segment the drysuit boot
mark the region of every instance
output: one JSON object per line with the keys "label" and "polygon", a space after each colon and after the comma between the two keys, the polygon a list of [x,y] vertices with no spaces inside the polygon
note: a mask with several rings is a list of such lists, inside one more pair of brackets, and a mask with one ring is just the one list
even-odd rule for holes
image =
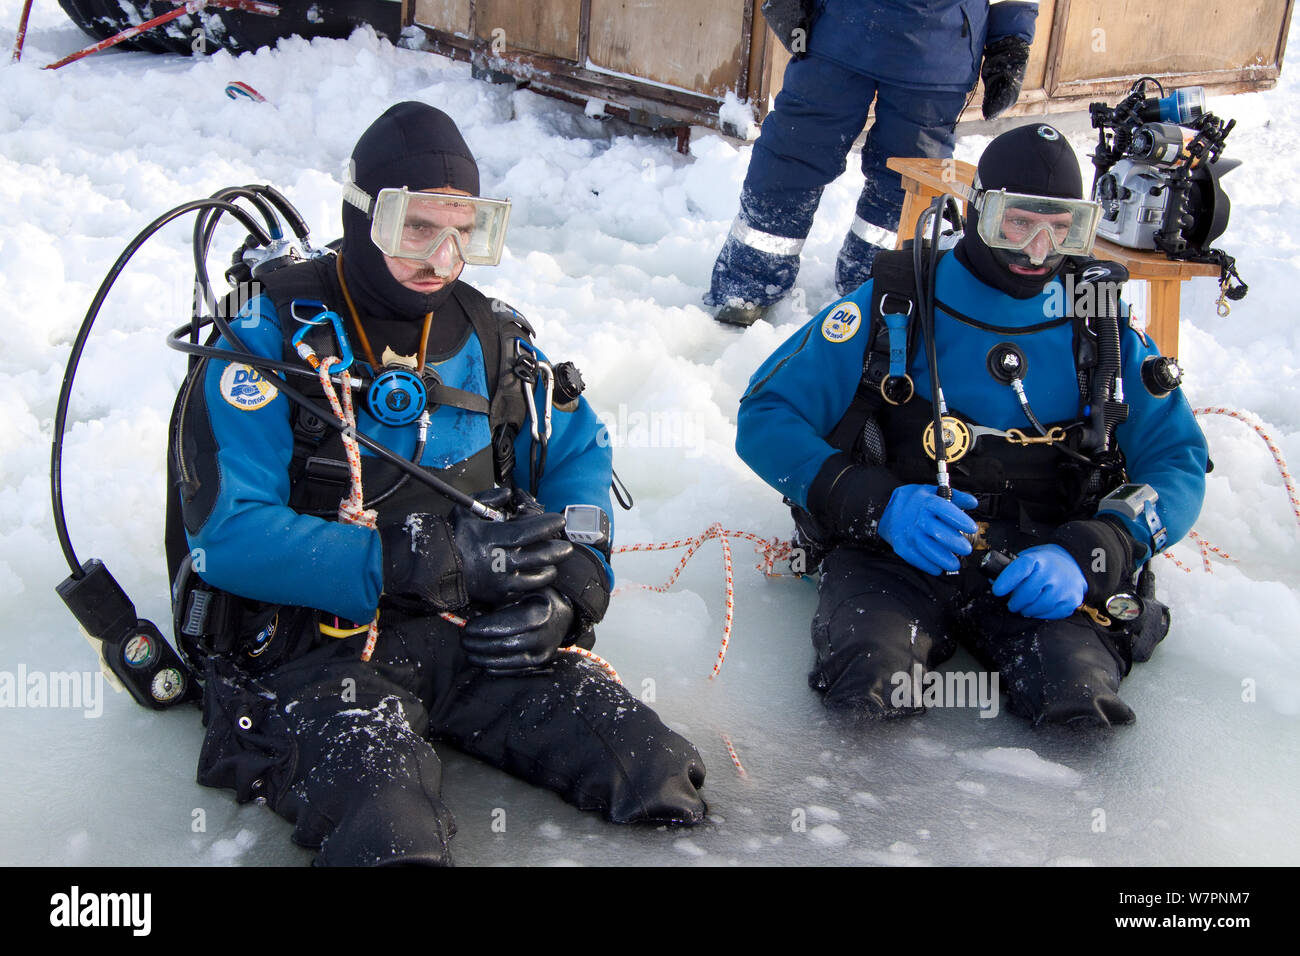
{"label": "drysuit boot", "polygon": [[980,620],[967,641],[972,651],[1000,673],[1008,698],[1008,709],[1035,722],[1100,727],[1133,723],[1136,715],[1118,695],[1119,684],[1132,665],[1106,632],[1077,614],[1064,620],[1050,621],[1026,618],[995,607],[992,600],[980,600],[972,608],[972,617]]}

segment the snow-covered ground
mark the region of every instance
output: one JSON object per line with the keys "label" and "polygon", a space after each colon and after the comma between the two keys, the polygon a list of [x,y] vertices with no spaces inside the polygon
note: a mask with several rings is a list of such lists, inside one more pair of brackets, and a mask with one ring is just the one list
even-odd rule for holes
{"label": "snow-covered ground", "polygon": [[[735,405],[753,368],[833,296],[833,263],[861,182],[852,171],[828,189],[805,252],[796,295],[745,333],[718,327],[700,306],[712,262],[733,217],[750,147],[698,130],[689,153],[543,97],[471,80],[468,67],[356,34],[350,41],[292,42],[237,59],[223,53],[193,59],[105,53],[51,74],[37,68],[86,43],[54,3],[36,3],[22,64],[0,67],[0,298],[6,309],[0,363],[0,676],[94,672],[95,660],[53,589],[67,574],[52,531],[47,494],[51,422],[69,346],[100,280],[130,237],[162,211],[232,184],[272,182],[300,207],[322,242],[339,234],[340,170],[358,134],[393,101],[420,98],[455,117],[481,164],[484,194],[514,200],[507,252],[499,268],[469,270],[466,279],[525,311],[551,356],[576,361],[616,437],[616,467],[636,495],[636,509],[617,515],[620,544],[689,538],[716,522],[768,538],[789,536],[788,512],[733,453]],[[1300,713],[1300,532],[1269,450],[1248,425],[1218,416],[1204,421],[1216,465],[1198,532],[1232,556],[1206,573],[1190,542],[1158,561],[1162,597],[1176,608],[1172,635],[1123,685],[1139,723],[1104,735],[1033,729],[1011,714],[983,720],[975,709],[940,709],[910,721],[865,725],[829,716],[805,683],[815,588],[808,580],[763,579],[745,541],[736,541],[736,614],[731,649],[718,679],[708,680],[725,614],[720,546],[706,543],[669,594],[628,590],[615,599],[596,648],[706,755],[711,822],[690,831],[620,829],[443,747],[446,800],[460,823],[453,850],[460,863],[1300,864],[1298,717]],[[156,715],[111,692],[91,708],[0,706],[0,862],[12,864],[306,863],[279,817],[192,782],[202,729],[193,710]],[[189,224],[172,226],[138,255],[105,306],[79,374],[64,459],[69,526],[80,557],[102,556],[148,618],[168,621],[161,541],[166,418],[185,363],[162,339],[189,314]],[[1294,41],[1276,90],[1211,101],[1213,111],[1239,121],[1225,153],[1246,163],[1225,181],[1234,203],[1230,230],[1219,244],[1236,256],[1251,293],[1226,319],[1216,316],[1211,279],[1184,286],[1181,356],[1191,402],[1251,411],[1289,459],[1300,463],[1300,336],[1294,303],[1300,195],[1300,93]],[[619,557],[621,582],[662,583],[680,551]],[[21,2],[0,0],[0,50],[10,50]],[[976,126],[960,139],[958,158],[975,160],[992,131]],[[1082,157],[1092,148],[1086,118],[1059,119]],[[251,83],[269,102],[227,99],[229,81]],[[213,248],[231,250],[243,237],[226,225]],[[732,742],[745,774],[733,767],[723,735]],[[947,670],[974,669],[960,654]]]}

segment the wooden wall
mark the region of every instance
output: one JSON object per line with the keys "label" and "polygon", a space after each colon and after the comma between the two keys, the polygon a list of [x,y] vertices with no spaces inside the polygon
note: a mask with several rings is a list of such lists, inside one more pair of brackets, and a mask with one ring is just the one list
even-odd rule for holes
{"label": "wooden wall", "polygon": [[[760,15],[761,0],[403,0],[404,21],[424,25],[438,52],[465,58],[482,57],[491,70],[526,78],[537,88],[578,98],[592,95],[646,116],[658,112],[672,121],[717,125],[717,107],[729,91],[753,101],[761,114],[769,110],[789,58]],[[1205,84],[1214,93],[1267,88],[1276,83],[1295,0],[1042,0],[1023,93],[1012,114],[1036,114],[1084,108],[1089,100],[1113,97],[1143,74],[1172,79],[1175,85]],[[978,89],[966,117],[978,118],[982,93]]]}
{"label": "wooden wall", "polygon": [[736,90],[746,59],[743,38],[745,17],[752,0],[656,0],[652,3],[641,0],[591,0],[589,57],[594,66],[721,98],[730,90]]}

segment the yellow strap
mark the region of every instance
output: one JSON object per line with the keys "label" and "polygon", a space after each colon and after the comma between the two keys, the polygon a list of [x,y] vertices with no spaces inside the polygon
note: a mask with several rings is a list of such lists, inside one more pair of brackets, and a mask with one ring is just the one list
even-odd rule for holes
{"label": "yellow strap", "polygon": [[319,628],[320,632],[326,636],[340,639],[350,637],[364,632],[369,629],[369,624],[362,625],[351,629],[343,629],[320,623]]}

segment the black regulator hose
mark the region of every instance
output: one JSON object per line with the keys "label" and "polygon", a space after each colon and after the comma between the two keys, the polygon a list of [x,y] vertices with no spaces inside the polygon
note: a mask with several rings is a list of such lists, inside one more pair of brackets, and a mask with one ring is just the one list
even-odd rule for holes
{"label": "black regulator hose", "polygon": [[[211,242],[223,210],[219,209],[210,209],[202,211],[195,221],[192,244],[195,277],[194,318],[199,319],[204,307],[215,312],[218,308],[215,295],[212,291],[207,265]],[[279,240],[283,235],[279,220],[271,203],[252,187],[230,187],[219,191],[209,198],[233,203],[236,198],[245,198],[256,208],[267,224],[267,234],[271,240]]]}
{"label": "black regulator hose", "polygon": [[300,213],[280,191],[268,184],[250,184],[242,188],[258,193],[265,197],[275,207],[297,237],[302,240],[306,240],[310,232],[309,228]]}
{"label": "black regulator hose", "polygon": [[[961,223],[960,207],[954,195],[945,193],[935,199],[918,220],[914,233],[912,251],[918,314],[926,352],[932,398],[935,457],[938,473],[936,481],[940,497],[951,500],[952,492],[947,473],[947,451],[942,420],[946,410],[941,388],[937,363],[937,345],[935,339],[935,309],[937,281],[937,267],[940,256],[939,244],[945,215],[955,215],[955,223]],[[927,258],[924,246],[926,220],[932,217]]]}
{"label": "black regulator hose", "polygon": [[55,529],[61,548],[75,580],[85,576],[68,536],[62,496],[61,463],[65,427],[72,386],[82,353],[95,320],[113,284],[142,244],[163,227],[181,216],[197,210],[218,209],[234,216],[259,241],[270,243],[270,237],[246,211],[230,203],[212,198],[187,202],[163,214],[143,229],[127,246],[106,275],[89,307],[73,344],[63,380],[52,428],[51,475],[51,497]]}
{"label": "black regulator hose", "polygon": [[1129,277],[1128,270],[1119,263],[1107,260],[1095,260],[1081,264],[1076,295],[1090,283],[1094,286],[1092,298],[1095,303],[1093,314],[1095,321],[1087,323],[1096,339],[1097,361],[1091,386],[1088,435],[1091,452],[1110,452],[1115,428],[1127,418],[1128,409],[1126,404],[1116,399],[1116,389],[1122,369],[1119,320],[1119,288]]}

